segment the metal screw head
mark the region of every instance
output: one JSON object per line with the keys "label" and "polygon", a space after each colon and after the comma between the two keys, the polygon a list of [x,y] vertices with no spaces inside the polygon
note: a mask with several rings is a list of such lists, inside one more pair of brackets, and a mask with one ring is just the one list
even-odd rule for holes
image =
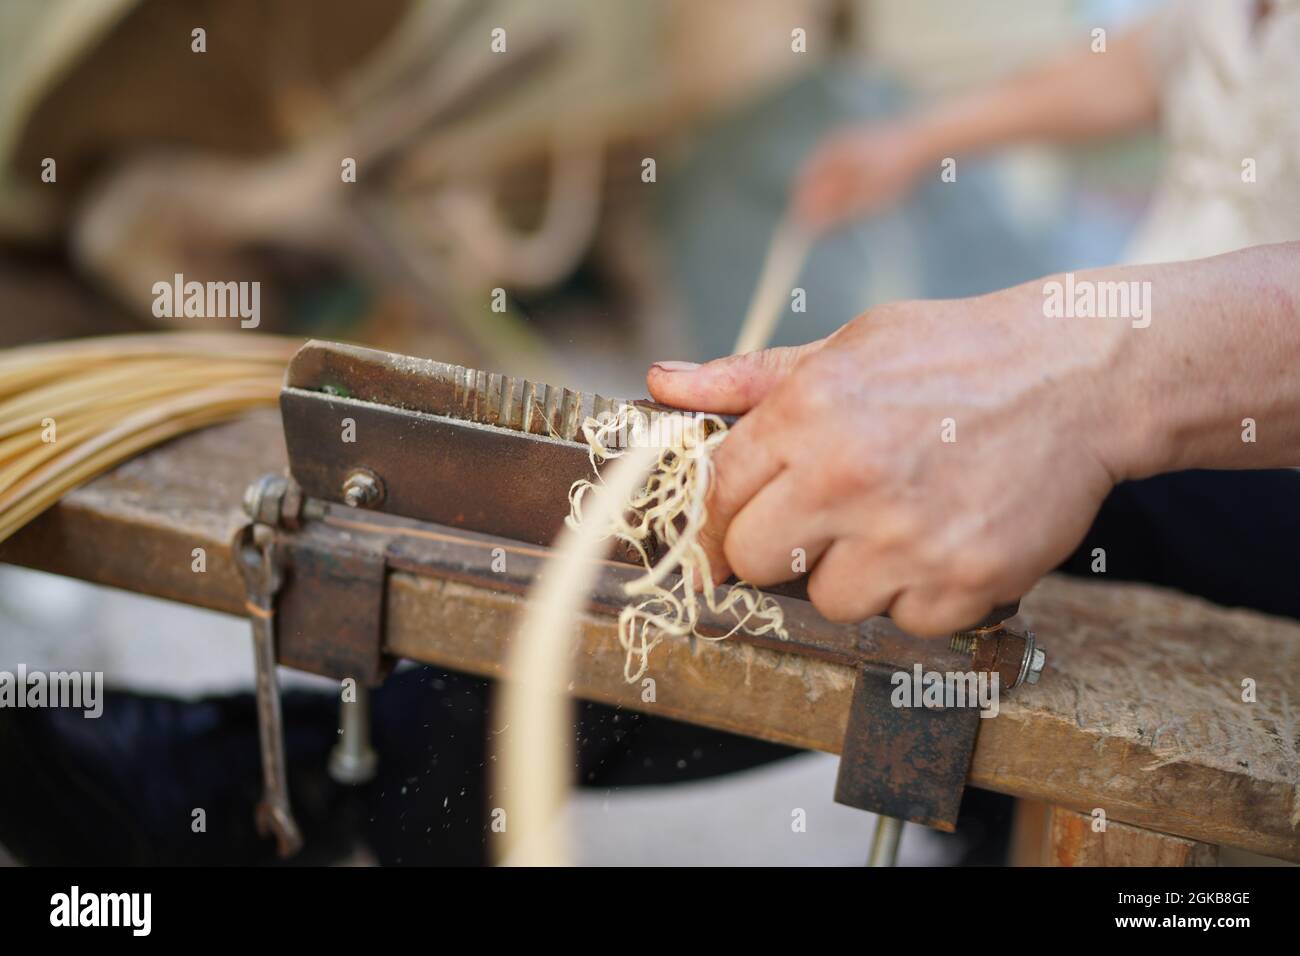
{"label": "metal screw head", "polygon": [[377,476],[368,471],[358,470],[350,474],[344,483],[342,490],[344,503],[351,507],[370,507],[379,503],[383,496],[383,487]]}

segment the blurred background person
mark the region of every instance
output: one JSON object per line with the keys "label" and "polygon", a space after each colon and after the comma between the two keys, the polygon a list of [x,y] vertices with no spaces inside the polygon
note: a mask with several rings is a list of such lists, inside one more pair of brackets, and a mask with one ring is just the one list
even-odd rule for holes
{"label": "blurred background person", "polygon": [[825,231],[877,212],[907,195],[924,175],[937,173],[944,158],[969,156],[1016,143],[1043,142],[1074,146],[1158,127],[1168,151],[1150,208],[1126,258],[1137,263],[1201,258],[1250,246],[1294,239],[1300,226],[1300,193],[1290,186],[1300,172],[1300,113],[1294,107],[1295,90],[1300,87],[1300,15],[1291,0],[1239,0],[1220,4],[1176,0],[1135,26],[1110,35],[1099,27],[1087,49],[1082,47],[1003,82],[950,98],[895,120],[843,128],[822,143],[801,171],[794,200],[797,217],[813,231]]}

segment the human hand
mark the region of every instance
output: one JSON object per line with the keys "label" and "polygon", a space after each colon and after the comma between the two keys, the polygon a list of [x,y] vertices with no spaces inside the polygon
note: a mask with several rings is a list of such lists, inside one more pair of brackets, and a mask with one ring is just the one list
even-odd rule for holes
{"label": "human hand", "polygon": [[1104,498],[1126,468],[1125,406],[1115,371],[1125,350],[1127,325],[1105,322],[1045,318],[1040,287],[1031,284],[974,299],[896,303],[870,310],[826,339],[794,349],[774,349],[726,358],[697,367],[671,362],[652,366],[647,380],[654,399],[677,407],[744,415],[717,450],[707,525],[701,539],[720,582],[731,572],[760,587],[796,578],[795,550],[805,551],[811,601],[829,620],[854,621],[888,611],[902,629],[921,635],[943,635],[970,625],[996,606],[1019,597],[1070,553],[1083,537]]}

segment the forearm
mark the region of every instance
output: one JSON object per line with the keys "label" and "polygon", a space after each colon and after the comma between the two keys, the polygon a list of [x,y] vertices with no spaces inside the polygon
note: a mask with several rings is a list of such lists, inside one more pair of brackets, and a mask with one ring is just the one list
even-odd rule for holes
{"label": "forearm", "polygon": [[1159,110],[1159,92],[1150,52],[1152,26],[1148,22],[1113,40],[1107,52],[1075,51],[989,87],[939,103],[914,117],[911,122],[929,159],[981,151],[1017,142],[1038,141],[1069,143],[1108,137],[1151,125]]}
{"label": "forearm", "polygon": [[1256,247],[1204,260],[1080,273],[1074,280],[1150,282],[1150,324],[1142,328],[1121,319],[1065,319],[1061,321],[1120,323],[1110,338],[1110,354],[1101,388],[1109,393],[1103,401],[1118,478],[1137,478],[1189,468],[1248,469],[1300,466],[1300,242]]}

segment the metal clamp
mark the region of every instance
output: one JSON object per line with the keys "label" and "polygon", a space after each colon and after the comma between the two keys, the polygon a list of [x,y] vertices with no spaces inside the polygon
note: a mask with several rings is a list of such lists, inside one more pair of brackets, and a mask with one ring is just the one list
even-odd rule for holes
{"label": "metal clamp", "polygon": [[[243,504],[250,521],[235,536],[233,549],[246,586],[248,609],[253,622],[260,744],[265,788],[257,812],[259,832],[276,836],[280,856],[294,855],[303,843],[289,801],[277,667],[280,663],[313,673],[357,681],[356,701],[342,705],[339,744],[330,758],[330,774],[340,782],[356,785],[374,777],[376,758],[370,742],[369,685],[382,681],[392,664],[382,652],[382,618],[386,572],[385,539],[362,541],[363,535],[354,536],[350,546],[333,534],[324,542],[315,534],[310,521],[324,516],[324,503],[306,498],[293,478],[268,474],[248,485]],[[291,587],[283,586],[291,573]]]}

